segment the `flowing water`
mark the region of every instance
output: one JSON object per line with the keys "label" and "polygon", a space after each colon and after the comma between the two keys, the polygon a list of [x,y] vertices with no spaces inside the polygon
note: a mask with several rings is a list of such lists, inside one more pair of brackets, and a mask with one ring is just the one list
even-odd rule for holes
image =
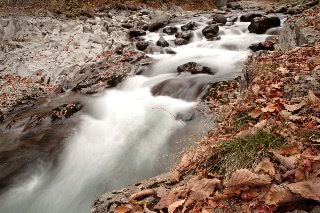
{"label": "flowing water", "polygon": [[[57,165],[53,167],[47,164],[40,164],[32,176],[16,185],[4,193],[0,199],[0,213],[74,213],[89,212],[94,199],[103,193],[167,171],[169,167],[173,162],[169,156],[187,146],[190,142],[175,144],[179,141],[183,141],[189,137],[204,134],[210,126],[210,121],[206,122],[205,117],[194,114],[199,98],[209,83],[223,79],[232,79],[238,76],[241,71],[244,60],[250,54],[247,48],[251,43],[263,41],[267,35],[256,35],[247,33],[248,23],[237,22],[231,26],[220,27],[221,41],[207,41],[201,37],[201,30],[209,20],[206,15],[191,18],[200,25],[191,43],[184,46],[171,48],[177,53],[175,55],[159,54],[155,53],[151,56],[156,61],[148,72],[128,78],[119,88],[108,91],[101,95],[90,99],[90,103],[86,114],[82,115],[80,124],[74,130],[59,158]],[[196,62],[209,67],[216,71],[216,75],[191,75],[185,74],[177,75],[177,66],[190,61]],[[155,43],[159,38],[159,33],[150,33],[145,36],[145,39]],[[151,90],[157,88],[155,93],[159,96],[153,96]],[[168,40],[172,40],[174,36],[164,36]],[[181,21],[176,26],[181,26]]]}

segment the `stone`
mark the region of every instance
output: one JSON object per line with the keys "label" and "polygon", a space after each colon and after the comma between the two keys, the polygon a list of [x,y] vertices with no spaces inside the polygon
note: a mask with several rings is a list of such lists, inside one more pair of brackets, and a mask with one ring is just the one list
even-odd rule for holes
{"label": "stone", "polygon": [[279,18],[277,17],[267,17],[263,16],[265,17],[260,17],[254,18],[250,25],[249,25],[248,29],[251,33],[262,34],[266,33],[267,30],[274,27],[279,27],[281,23]]}
{"label": "stone", "polygon": [[227,18],[224,16],[220,14],[213,14],[210,18],[214,21],[218,23],[220,23],[224,25],[227,23]]}
{"label": "stone", "polygon": [[211,38],[213,35],[214,37],[218,35],[219,30],[219,26],[216,24],[211,24],[213,25],[206,26],[202,31],[202,33],[206,38],[209,37]]}
{"label": "stone", "polygon": [[149,45],[148,42],[143,41],[139,41],[138,43],[137,41],[136,48],[141,51],[142,51],[146,50]]}
{"label": "stone", "polygon": [[160,38],[156,43],[157,46],[166,47],[170,46],[169,45],[169,43],[161,36]]}
{"label": "stone", "polygon": [[248,48],[254,52],[262,50],[272,51],[276,48],[274,48],[274,43],[270,41],[266,41],[268,42],[261,42],[252,44],[249,46],[250,47]]}
{"label": "stone", "polygon": [[188,44],[188,41],[182,38],[178,38],[175,40],[175,44],[179,46]]}
{"label": "stone", "polygon": [[195,62],[189,62],[182,65],[178,66],[177,71],[179,74],[183,72],[190,72],[192,74],[213,74],[210,68],[199,64]]}
{"label": "stone", "polygon": [[261,14],[251,13],[247,13],[249,14],[245,14],[240,17],[240,22],[252,22],[254,18],[258,17],[262,17],[262,16]]}
{"label": "stone", "polygon": [[135,30],[130,30],[129,32],[129,36],[132,38],[146,35],[146,32],[142,30],[134,29]]}
{"label": "stone", "polygon": [[196,23],[192,21],[193,22],[189,22],[186,24],[181,26],[181,30],[184,31],[194,30],[197,26],[197,24]]}
{"label": "stone", "polygon": [[154,32],[160,29],[161,28],[165,27],[166,25],[170,23],[170,18],[166,13],[162,12],[159,12],[152,15],[151,16],[151,22],[148,30],[151,32]]}
{"label": "stone", "polygon": [[191,31],[186,31],[182,32],[177,32],[175,35],[176,38],[182,38],[186,40],[186,41],[190,41],[190,40],[193,36],[193,32]]}
{"label": "stone", "polygon": [[165,27],[163,30],[163,32],[169,35],[174,35],[176,32],[177,34],[178,28],[173,26],[168,26],[170,27]]}

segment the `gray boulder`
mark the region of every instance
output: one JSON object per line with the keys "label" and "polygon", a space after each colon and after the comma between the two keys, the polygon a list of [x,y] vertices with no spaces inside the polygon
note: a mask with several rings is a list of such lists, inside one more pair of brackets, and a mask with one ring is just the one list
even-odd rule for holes
{"label": "gray boulder", "polygon": [[170,46],[169,45],[169,43],[161,36],[160,38],[156,43],[157,46],[166,47]]}
{"label": "gray boulder", "polygon": [[199,64],[195,62],[188,62],[188,63],[178,66],[177,70],[179,74],[183,72],[190,72],[192,74],[213,74],[211,69],[210,68]]}
{"label": "gray boulder", "polygon": [[274,27],[279,27],[281,23],[279,18],[277,17],[267,17],[263,16],[265,17],[260,17],[254,18],[250,25],[249,25],[248,29],[251,33],[262,34],[266,33],[267,30]]}

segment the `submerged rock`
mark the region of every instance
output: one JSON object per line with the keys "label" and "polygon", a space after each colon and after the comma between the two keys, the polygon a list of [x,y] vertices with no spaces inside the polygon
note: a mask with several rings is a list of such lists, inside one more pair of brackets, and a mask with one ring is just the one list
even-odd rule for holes
{"label": "submerged rock", "polygon": [[192,74],[214,74],[210,68],[199,64],[195,62],[188,62],[188,63],[181,65],[177,68],[178,73],[186,72],[190,72]]}
{"label": "submerged rock", "polygon": [[281,23],[279,18],[277,17],[257,17],[252,20],[250,25],[249,25],[248,29],[251,33],[262,34],[266,33],[267,30],[274,27],[279,27]]}
{"label": "submerged rock", "polygon": [[186,31],[182,32],[177,32],[175,35],[176,38],[182,38],[186,40],[186,41],[190,41],[190,40],[193,36],[193,32],[191,31]]}

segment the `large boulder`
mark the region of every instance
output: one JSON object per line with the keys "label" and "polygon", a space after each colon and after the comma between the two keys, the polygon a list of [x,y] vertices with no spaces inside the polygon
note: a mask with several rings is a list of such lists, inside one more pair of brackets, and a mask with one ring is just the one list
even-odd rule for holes
{"label": "large boulder", "polygon": [[173,26],[167,26],[169,27],[165,27],[163,30],[163,32],[169,35],[174,35],[176,32],[177,34],[178,28]]}
{"label": "large boulder", "polygon": [[199,64],[195,62],[188,62],[188,63],[178,66],[177,70],[179,74],[183,72],[190,72],[192,74],[214,74],[210,68]]}
{"label": "large boulder", "polygon": [[195,22],[191,21],[192,22],[188,22],[187,24],[181,26],[181,30],[184,31],[194,30],[197,26],[197,24]]}
{"label": "large boulder", "polygon": [[219,28],[218,24],[212,24],[207,26],[202,30],[202,34],[208,39],[211,39],[213,37],[217,37],[217,36],[219,32]]}
{"label": "large boulder", "polygon": [[151,22],[148,30],[151,32],[154,32],[160,29],[161,28],[165,27],[166,25],[170,23],[170,17],[166,13],[160,12],[154,13],[156,14],[151,15]]}
{"label": "large boulder", "polygon": [[262,16],[264,17],[258,17],[253,19],[253,20],[249,26],[248,29],[251,33],[262,34],[266,33],[267,30],[274,27],[279,27],[281,23],[279,18],[277,17],[268,17]]}
{"label": "large boulder", "polygon": [[169,45],[168,41],[167,41],[161,36],[160,38],[156,43],[157,46],[166,47],[170,46]]}
{"label": "large boulder", "polygon": [[262,17],[262,16],[261,14],[251,13],[247,13],[249,14],[245,14],[241,16],[240,17],[240,22],[252,22],[254,18],[258,17]]}
{"label": "large boulder", "polygon": [[214,14],[209,18],[213,19],[211,20],[217,23],[219,23],[225,25],[227,23],[227,19],[224,15],[218,14]]}

